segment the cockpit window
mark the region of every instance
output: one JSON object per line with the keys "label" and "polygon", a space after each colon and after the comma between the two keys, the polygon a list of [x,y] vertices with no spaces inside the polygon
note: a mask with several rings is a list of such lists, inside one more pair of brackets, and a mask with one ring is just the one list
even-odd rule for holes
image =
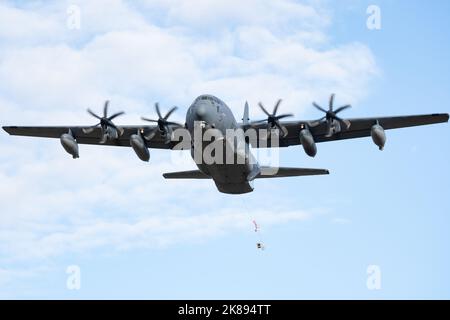
{"label": "cockpit window", "polygon": [[204,100],[211,101],[215,103],[220,104],[220,101],[216,98],[212,96],[206,95],[202,96],[201,97],[200,95],[199,100]]}

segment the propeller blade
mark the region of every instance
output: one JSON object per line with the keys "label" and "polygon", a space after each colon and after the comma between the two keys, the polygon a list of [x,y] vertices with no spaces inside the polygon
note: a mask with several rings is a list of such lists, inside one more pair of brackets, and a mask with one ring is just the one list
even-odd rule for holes
{"label": "propeller blade", "polygon": [[176,110],[179,108],[175,106],[175,107],[172,108],[166,115],[163,119],[166,120],[170,117],[172,113],[176,111]]}
{"label": "propeller blade", "polygon": [[124,131],[124,129],[115,125],[113,127],[116,129],[119,135],[119,137],[123,135]]}
{"label": "propeller blade", "polygon": [[258,104],[262,111],[269,117],[272,115],[266,110],[261,102]]}
{"label": "propeller blade", "polygon": [[93,132],[100,124],[97,124],[97,125],[86,128],[83,128],[82,130],[85,134],[89,134]]}
{"label": "propeller blade", "polygon": [[317,120],[310,122],[309,126],[311,127],[315,127],[321,124],[324,119],[325,121],[326,117],[327,116],[323,116],[323,117]]}
{"label": "propeller blade", "polygon": [[346,129],[349,129],[351,125],[351,122],[349,120],[343,119],[339,117],[335,117],[335,119],[339,121],[345,125]]}
{"label": "propeller blade", "polygon": [[343,111],[351,107],[351,105],[345,105],[340,107],[334,111],[333,110],[334,103],[335,97],[334,93],[330,95],[329,104],[329,111],[325,110],[313,101],[313,106],[321,111],[325,113],[325,116],[316,121],[311,123],[312,127],[319,125],[325,118],[327,125],[327,132],[326,137],[330,137],[333,135],[334,121],[338,121],[344,125],[348,130],[352,123],[348,120],[343,119],[337,116],[338,113]]}
{"label": "propeller blade", "polygon": [[159,128],[154,128],[154,129],[150,131],[147,135],[144,136],[145,139],[149,141],[153,139],[156,134],[156,133],[158,129]]}
{"label": "propeller blade", "polygon": [[155,109],[158,116],[158,120],[151,119],[143,117],[141,119],[148,122],[157,123],[158,126],[151,130],[145,137],[146,140],[150,140],[156,135],[157,131],[161,131],[161,135],[167,136],[165,143],[170,143],[171,139],[173,128],[172,130],[171,126],[179,127],[183,127],[180,123],[172,122],[168,121],[169,117],[179,108],[175,106],[168,111],[164,118],[162,116],[161,111],[159,105],[159,103],[155,103]]}
{"label": "propeller blade", "polygon": [[109,121],[110,121],[120,116],[125,114],[125,112],[121,111],[123,112],[119,112],[107,118]]}
{"label": "propeller blade", "polygon": [[109,104],[109,100],[105,101],[103,113],[104,114],[104,118],[107,118]]}
{"label": "propeller blade", "polygon": [[312,103],[314,107],[321,111],[325,113],[327,113],[327,110],[324,109],[316,103],[314,102]]}
{"label": "propeller blade", "polygon": [[288,131],[286,127],[281,125],[282,124],[278,121],[275,121],[275,125],[279,130],[282,134],[282,137],[286,137],[288,133]]}
{"label": "propeller blade", "polygon": [[275,119],[278,120],[285,118],[291,117],[295,116],[292,114],[285,114],[277,116],[276,115]]}
{"label": "propeller blade", "polygon": [[121,136],[124,134],[124,129],[121,127],[116,127],[118,131],[120,137]]}
{"label": "propeller blade", "polygon": [[351,108],[351,105],[346,105],[344,106],[343,106],[334,111],[335,114],[339,114],[338,113],[349,108]]}
{"label": "propeller blade", "polygon": [[334,102],[335,94],[331,94],[329,102],[329,108],[331,112],[333,110],[333,106]]}
{"label": "propeller blade", "polygon": [[93,110],[88,109],[87,108],[87,112],[91,115],[99,120],[103,119],[92,111]]}
{"label": "propeller blade", "polygon": [[346,126],[347,131],[351,126],[351,122],[348,120],[344,119],[343,123],[344,122]]}
{"label": "propeller blade", "polygon": [[113,122],[107,119],[105,119],[105,121],[106,125],[111,127],[115,129],[117,129],[117,128]]}
{"label": "propeller blade", "polygon": [[286,137],[288,134],[288,129],[284,126],[280,127],[282,128],[283,136],[284,137]]}
{"label": "propeller blade", "polygon": [[85,134],[89,134],[93,132],[97,127],[101,126],[102,137],[99,143],[103,144],[107,142],[110,137],[108,133],[108,128],[112,128],[116,130],[119,136],[123,135],[124,129],[117,126],[111,121],[125,113],[122,111],[116,113],[109,117],[108,116],[108,110],[110,101],[106,100],[104,104],[103,111],[103,117],[101,117],[88,108],[87,111],[90,115],[101,121],[94,126],[81,129]]}
{"label": "propeller blade", "polygon": [[155,103],[155,107],[157,114],[159,118],[160,119],[162,119],[163,118],[160,111],[159,104],[160,103]]}
{"label": "propeller blade", "polygon": [[144,121],[155,123],[158,123],[158,120],[151,119],[143,117],[140,118]]}
{"label": "propeller blade", "polygon": [[111,121],[108,120],[108,124],[107,122],[108,126],[109,126],[113,128],[118,132],[120,136],[123,135],[124,129],[117,126]]}
{"label": "propeller blade", "polygon": [[282,101],[282,99],[279,99],[276,104],[273,111],[273,112],[274,117],[277,113],[279,107]]}

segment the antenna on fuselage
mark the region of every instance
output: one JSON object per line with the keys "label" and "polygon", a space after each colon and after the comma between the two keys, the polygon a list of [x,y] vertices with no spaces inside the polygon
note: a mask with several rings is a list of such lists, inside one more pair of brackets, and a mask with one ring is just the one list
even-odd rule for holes
{"label": "antenna on fuselage", "polygon": [[[249,106],[247,100],[244,107],[244,111],[243,118],[242,117],[244,131],[248,129],[250,121],[249,116]],[[250,143],[246,137],[245,142],[245,153],[246,157],[249,157],[250,151]]]}
{"label": "antenna on fuselage", "polygon": [[247,101],[246,101],[244,109],[243,119],[242,119],[244,127],[245,125],[246,127],[249,123],[249,106]]}

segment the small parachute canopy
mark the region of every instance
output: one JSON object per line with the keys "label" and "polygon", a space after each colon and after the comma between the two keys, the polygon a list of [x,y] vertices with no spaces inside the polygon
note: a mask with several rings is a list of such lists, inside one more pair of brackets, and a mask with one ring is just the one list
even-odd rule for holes
{"label": "small parachute canopy", "polygon": [[259,230],[259,226],[255,220],[253,220],[253,223],[255,228],[255,232],[258,232]]}
{"label": "small parachute canopy", "polygon": [[258,235],[258,242],[256,244],[257,249],[262,250],[266,249],[263,243],[260,238],[261,237],[260,228],[260,227],[256,221],[257,220],[253,220],[254,230]]}

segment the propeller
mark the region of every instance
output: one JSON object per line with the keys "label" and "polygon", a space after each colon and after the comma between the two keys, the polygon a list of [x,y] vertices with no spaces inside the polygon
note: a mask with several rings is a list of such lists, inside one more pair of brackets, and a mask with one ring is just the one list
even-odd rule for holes
{"label": "propeller", "polygon": [[331,136],[332,134],[332,128],[333,120],[337,120],[338,121],[344,125],[346,129],[350,129],[351,123],[349,120],[343,119],[337,116],[337,114],[349,108],[351,108],[351,105],[345,105],[340,107],[335,110],[334,109],[334,103],[335,93],[330,96],[329,104],[329,108],[330,109],[326,110],[319,105],[317,103],[313,102],[313,106],[317,109],[325,113],[325,116],[322,117],[312,124],[312,126],[314,126],[318,125],[321,121],[326,119],[328,129],[328,133],[327,136]]}
{"label": "propeller", "polygon": [[254,122],[254,124],[262,123],[267,122],[270,130],[277,128],[283,133],[283,137],[285,137],[288,133],[288,132],[287,128],[281,125],[280,120],[288,117],[292,117],[294,115],[292,114],[287,114],[277,115],[278,110],[280,105],[282,101],[280,98],[275,105],[272,114],[268,112],[264,106],[260,101],[259,106],[263,112],[267,115],[267,119]]}
{"label": "propeller", "polygon": [[158,130],[160,131],[163,136],[165,136],[165,142],[166,144],[170,143],[172,134],[172,126],[181,127],[182,125],[178,123],[174,122],[168,121],[169,117],[179,108],[174,107],[168,111],[166,115],[163,117],[160,110],[158,103],[155,103],[155,109],[159,119],[156,120],[143,117],[141,119],[148,122],[156,123],[158,125],[148,133],[145,137],[146,140],[151,140],[156,134]]}
{"label": "propeller", "polygon": [[104,105],[103,112],[103,117],[101,117],[89,109],[87,111],[90,115],[94,117],[100,121],[99,123],[93,126],[86,128],[83,129],[83,132],[86,134],[92,133],[95,129],[96,128],[100,126],[102,130],[103,136],[102,141],[100,142],[105,143],[107,139],[106,130],[109,126],[115,129],[121,136],[123,133],[123,129],[116,126],[112,121],[113,120],[118,117],[126,113],[122,111],[114,114],[110,116],[108,116],[109,101],[106,101]]}

